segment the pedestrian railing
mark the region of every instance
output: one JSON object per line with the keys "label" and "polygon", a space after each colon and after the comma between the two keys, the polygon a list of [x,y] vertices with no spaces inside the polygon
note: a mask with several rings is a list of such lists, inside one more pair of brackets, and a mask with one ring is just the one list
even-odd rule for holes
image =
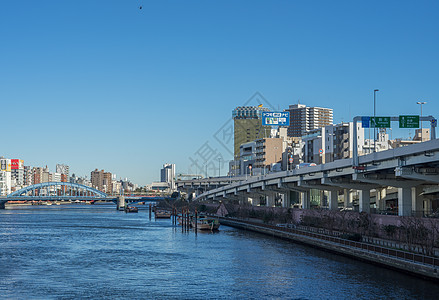
{"label": "pedestrian railing", "polygon": [[434,257],[417,254],[408,252],[365,243],[348,240],[339,237],[329,236],[322,234],[313,232],[309,232],[297,229],[292,226],[277,226],[238,219],[222,218],[223,219],[265,228],[309,237],[343,245],[363,250],[370,252],[395,258],[402,259],[416,263],[437,267],[439,266],[439,259]]}

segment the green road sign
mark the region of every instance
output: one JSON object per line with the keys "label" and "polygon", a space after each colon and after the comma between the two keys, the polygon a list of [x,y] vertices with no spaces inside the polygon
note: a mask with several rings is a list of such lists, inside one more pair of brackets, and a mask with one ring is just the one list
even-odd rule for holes
{"label": "green road sign", "polygon": [[417,115],[400,115],[399,118],[399,128],[419,128],[419,121],[420,123],[419,116]]}
{"label": "green road sign", "polygon": [[390,122],[391,118],[389,117],[370,117],[371,125],[372,128],[390,128]]}

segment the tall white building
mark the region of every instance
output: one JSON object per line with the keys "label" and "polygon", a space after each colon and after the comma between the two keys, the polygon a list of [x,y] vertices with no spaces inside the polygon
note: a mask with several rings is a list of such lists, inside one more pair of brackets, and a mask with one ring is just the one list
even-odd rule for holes
{"label": "tall white building", "polygon": [[295,104],[289,106],[289,109],[285,110],[290,112],[290,125],[288,128],[288,136],[293,137],[301,137],[307,135],[311,131],[321,128],[327,125],[331,125],[333,122],[333,110],[328,108],[312,107],[308,107],[303,104]]}
{"label": "tall white building", "polygon": [[175,190],[175,164],[171,164],[168,163],[164,164],[162,169],[161,170],[161,182],[165,182],[169,184],[169,188],[172,190]]}
{"label": "tall white building", "polygon": [[5,196],[11,193],[12,182],[11,173],[11,159],[7,159],[3,157],[0,157],[0,194],[1,196]]}

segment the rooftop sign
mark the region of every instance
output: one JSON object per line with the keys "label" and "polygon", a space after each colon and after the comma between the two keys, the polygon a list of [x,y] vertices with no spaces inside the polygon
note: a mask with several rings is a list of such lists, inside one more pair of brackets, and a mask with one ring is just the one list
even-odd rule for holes
{"label": "rooftop sign", "polygon": [[275,126],[289,126],[289,116],[290,118],[289,112],[263,112],[262,115],[262,125]]}

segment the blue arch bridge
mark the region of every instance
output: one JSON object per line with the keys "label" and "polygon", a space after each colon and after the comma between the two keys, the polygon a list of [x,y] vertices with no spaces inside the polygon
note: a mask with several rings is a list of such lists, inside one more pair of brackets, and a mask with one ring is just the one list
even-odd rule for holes
{"label": "blue arch bridge", "polygon": [[171,198],[167,197],[141,196],[136,197],[119,195],[120,196],[110,196],[105,193],[91,187],[75,183],[63,182],[46,182],[25,187],[12,193],[5,197],[0,197],[0,209],[5,209],[5,204],[9,201],[17,201],[34,202],[45,201],[62,202],[89,201],[91,204],[97,201],[106,202],[111,202],[117,204],[118,209],[130,204],[132,205],[140,202],[155,201]]}

